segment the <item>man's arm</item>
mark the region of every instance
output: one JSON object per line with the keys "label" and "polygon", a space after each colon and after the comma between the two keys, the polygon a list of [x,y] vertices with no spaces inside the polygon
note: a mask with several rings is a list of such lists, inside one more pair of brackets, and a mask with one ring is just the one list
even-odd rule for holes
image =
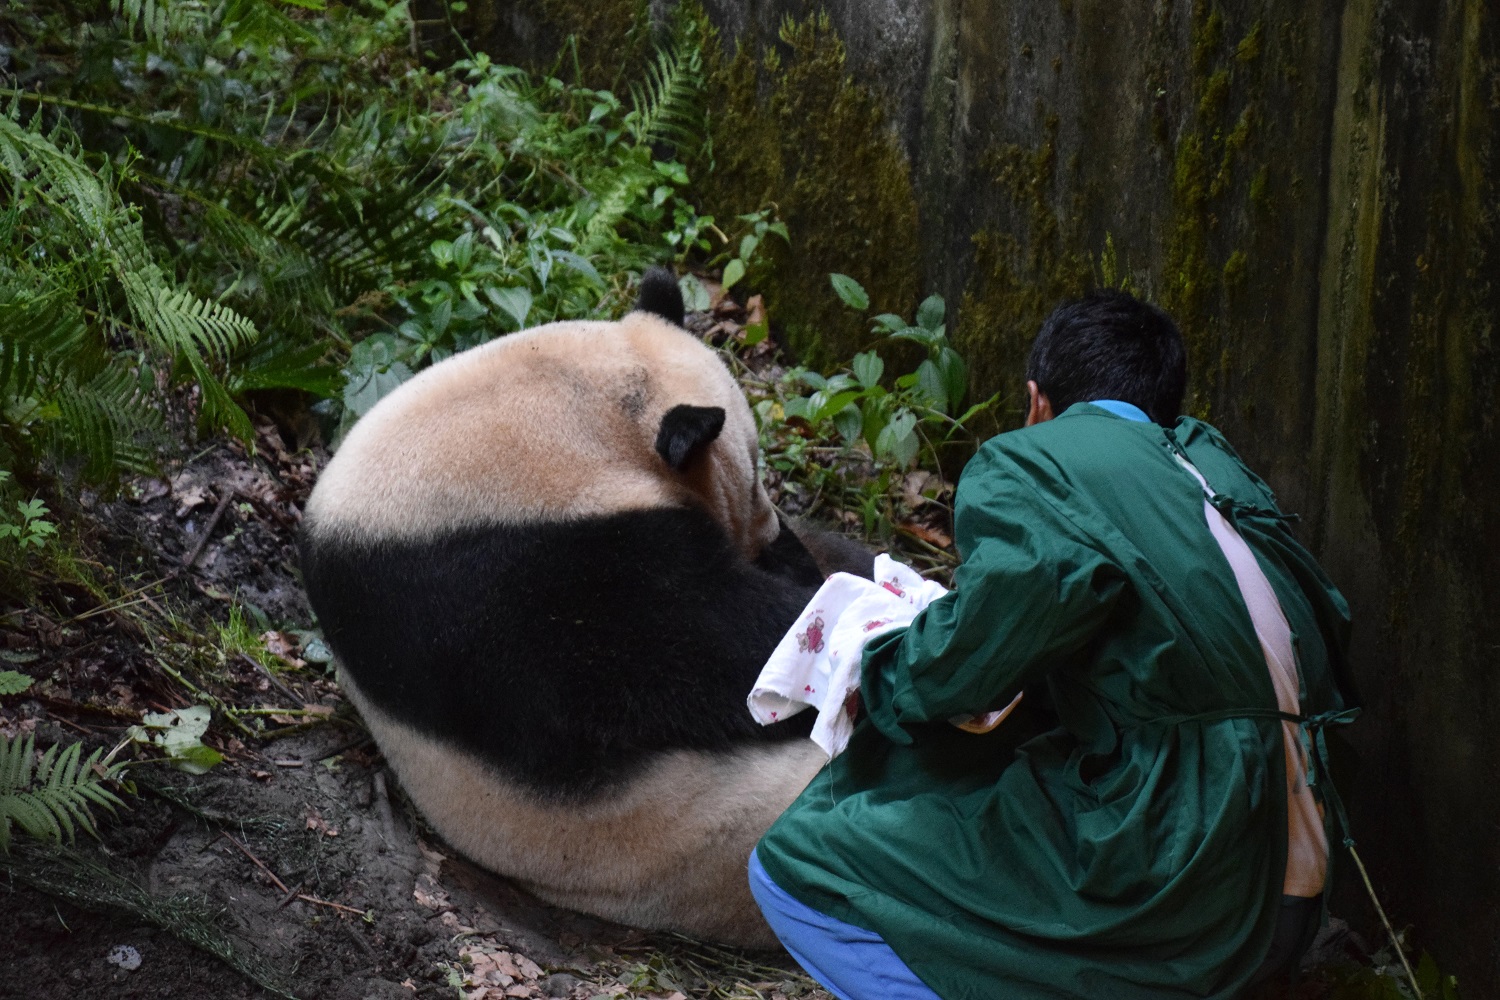
{"label": "man's arm", "polygon": [[1076,527],[1057,504],[1042,496],[1013,464],[992,452],[964,481],[959,496],[958,533],[968,556],[955,574],[955,590],[931,605],[906,630],[879,637],[865,650],[861,696],[875,725],[893,742],[911,743],[908,726],[1001,708],[1051,664],[1084,646],[1106,620],[1126,581],[1107,554]]}

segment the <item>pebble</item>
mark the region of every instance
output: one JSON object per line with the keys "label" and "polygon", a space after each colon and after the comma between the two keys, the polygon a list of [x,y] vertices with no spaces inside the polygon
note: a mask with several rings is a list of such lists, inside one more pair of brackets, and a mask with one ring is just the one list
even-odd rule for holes
{"label": "pebble", "polygon": [[560,998],[569,996],[574,988],[579,982],[578,977],[565,973],[556,973],[547,977],[541,982],[542,989],[549,997]]}
{"label": "pebble", "polygon": [[142,960],[138,950],[134,946],[124,945],[118,945],[109,952],[106,961],[126,971],[133,971],[141,966]]}

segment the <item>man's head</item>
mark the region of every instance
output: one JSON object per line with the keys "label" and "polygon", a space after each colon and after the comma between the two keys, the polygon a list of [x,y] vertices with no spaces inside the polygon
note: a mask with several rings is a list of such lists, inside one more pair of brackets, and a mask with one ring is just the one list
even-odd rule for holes
{"label": "man's head", "polygon": [[1104,399],[1122,400],[1140,407],[1156,424],[1171,425],[1179,415],[1186,385],[1186,360],[1182,337],[1172,319],[1160,309],[1121,291],[1099,290],[1057,308],[1043,324],[1030,353],[1026,373],[1031,396],[1027,425],[1058,415],[1076,403]]}

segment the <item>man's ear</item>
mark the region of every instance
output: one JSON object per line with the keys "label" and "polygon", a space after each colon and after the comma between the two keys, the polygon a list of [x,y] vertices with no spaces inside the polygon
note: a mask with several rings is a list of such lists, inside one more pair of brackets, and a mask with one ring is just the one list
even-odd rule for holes
{"label": "man's ear", "polygon": [[1025,423],[1026,427],[1052,419],[1055,415],[1050,400],[1034,380],[1028,380],[1027,385],[1029,393],[1029,402]]}

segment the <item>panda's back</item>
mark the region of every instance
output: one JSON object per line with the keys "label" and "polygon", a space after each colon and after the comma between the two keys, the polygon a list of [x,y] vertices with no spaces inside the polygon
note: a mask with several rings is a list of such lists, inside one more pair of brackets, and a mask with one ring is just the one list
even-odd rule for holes
{"label": "panda's back", "polygon": [[714,353],[683,332],[639,313],[617,324],[559,323],[507,337],[434,366],[390,394],[354,427],[308,502],[302,563],[310,597],[343,671],[361,698],[420,733],[473,755],[538,794],[586,795],[625,780],[661,752],[686,749],[713,752],[800,735],[788,727],[759,728],[744,709],[744,699],[760,667],[815,588],[794,585],[750,561],[712,512],[672,477],[654,442],[664,411],[683,402],[724,407],[739,442],[727,451],[759,496],[754,477],[754,426],[743,398]]}
{"label": "panda's back", "polygon": [[[681,492],[663,478],[646,421],[665,394],[660,371],[652,371],[650,352],[641,350],[620,323],[554,323],[502,338],[434,365],[394,391],[356,424],[321,477],[306,517],[363,534],[421,538],[463,524],[553,520],[675,503]],[[654,339],[664,336],[661,330],[647,329]]]}

